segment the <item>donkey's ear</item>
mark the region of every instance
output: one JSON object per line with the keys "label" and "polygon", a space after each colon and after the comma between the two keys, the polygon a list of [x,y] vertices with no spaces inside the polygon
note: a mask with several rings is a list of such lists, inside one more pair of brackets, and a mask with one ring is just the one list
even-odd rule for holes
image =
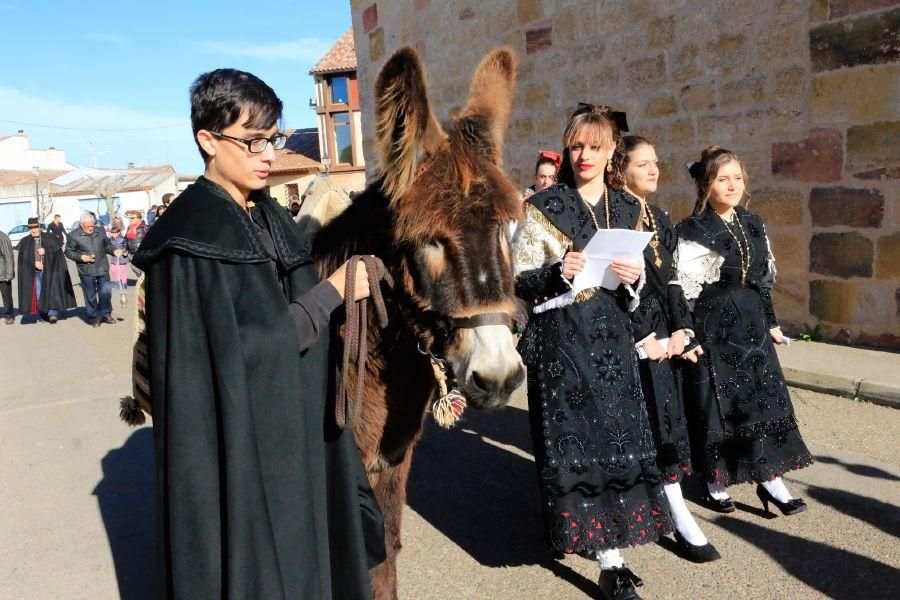
{"label": "donkey's ear", "polygon": [[518,61],[517,56],[511,48],[501,47],[486,55],[475,71],[471,85],[469,99],[467,105],[460,114],[458,119],[475,116],[483,118],[488,128],[493,146],[495,163],[501,164],[503,142],[508,126],[510,113],[513,100]]}
{"label": "donkey's ear", "polygon": [[428,153],[433,151],[446,139],[446,135],[430,111],[424,70],[414,49],[404,47],[396,52],[383,67],[377,79],[375,92],[376,132],[381,170],[384,176],[383,191],[392,200],[403,194],[411,183],[421,162]]}

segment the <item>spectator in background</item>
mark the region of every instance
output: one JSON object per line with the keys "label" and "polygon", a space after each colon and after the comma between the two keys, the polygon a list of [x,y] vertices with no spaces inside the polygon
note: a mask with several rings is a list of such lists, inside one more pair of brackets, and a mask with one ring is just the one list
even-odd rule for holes
{"label": "spectator in background", "polygon": [[113,283],[117,283],[123,289],[127,287],[127,266],[129,262],[128,256],[128,250],[125,237],[122,234],[121,228],[114,226],[111,230],[110,242],[113,248],[122,251],[121,256],[114,256],[110,261],[110,278]]}
{"label": "spectator in background", "polygon": [[536,162],[534,175],[535,181],[533,186],[525,190],[523,199],[526,199],[532,195],[540,192],[557,182],[557,171],[559,167],[561,159],[560,155],[555,152],[547,150],[542,150]]}
{"label": "spectator in background", "polygon": [[80,220],[80,227],[72,230],[69,234],[64,255],[76,263],[84,295],[88,323],[98,328],[102,322],[115,325],[116,321],[111,314],[111,292],[107,254],[118,257],[122,255],[122,251],[114,248],[109,238],[98,230],[95,219],[88,213],[84,213]]}
{"label": "spectator in background", "polygon": [[150,208],[147,213],[146,218],[146,222],[148,226],[152,226],[156,218],[157,205],[153,204]]}
{"label": "spectator in background", "polygon": [[301,205],[295,201],[290,203],[289,211],[292,217],[295,221],[301,209]]}
{"label": "spectator in background", "polygon": [[120,211],[115,211],[113,217],[110,221],[110,230],[115,226],[121,230],[125,228],[125,224],[119,212]]}
{"label": "spectator in background", "polygon": [[173,193],[167,193],[163,195],[162,200],[163,207],[167,208],[171,202],[175,199],[176,195]]}
{"label": "spectator in background", "polygon": [[[128,252],[132,254],[136,252],[148,230],[148,225],[142,220],[140,211],[129,211],[126,215],[129,219],[129,223],[124,237]],[[157,213],[161,212],[163,207],[159,207]]]}
{"label": "spectator in background", "polygon": [[12,296],[12,287],[11,283],[15,276],[15,266],[13,256],[13,249],[11,241],[6,233],[0,231],[0,296],[3,302],[3,317],[6,324],[11,325],[14,321],[14,312]]}
{"label": "spectator in background", "polygon": [[36,315],[54,325],[57,321],[59,313],[76,305],[73,289],[61,247],[54,236],[41,230],[37,217],[30,217],[27,223],[30,235],[22,239],[17,246],[19,276],[18,281],[19,303],[23,316],[22,323],[25,323],[25,315]]}
{"label": "spectator in background", "polygon": [[158,207],[156,215],[157,220],[160,218],[165,211],[167,206],[163,205]]}
{"label": "spectator in background", "polygon": [[47,231],[54,236],[60,244],[61,247],[64,246],[66,233],[65,228],[61,221],[61,216],[55,213],[53,222],[47,226]]}

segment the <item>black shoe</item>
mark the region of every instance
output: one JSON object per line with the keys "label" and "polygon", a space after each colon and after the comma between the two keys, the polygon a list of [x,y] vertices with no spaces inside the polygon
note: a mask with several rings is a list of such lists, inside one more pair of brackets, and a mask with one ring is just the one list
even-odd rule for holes
{"label": "black shoe", "polygon": [[770,502],[776,506],[784,516],[790,516],[805,511],[807,507],[806,503],[801,499],[793,499],[786,502],[782,502],[778,500],[762,485],[758,484],[756,491],[757,496],[759,497],[767,514],[773,514],[768,507]]}
{"label": "black shoe", "polygon": [[702,500],[703,505],[714,511],[725,514],[734,512],[736,509],[734,502],[730,497],[723,500],[714,499],[707,490],[703,499]]}
{"label": "black shoe", "polygon": [[598,582],[601,592],[600,598],[604,600],[641,600],[635,588],[643,586],[643,581],[638,577],[628,568],[623,567],[617,569],[601,570],[600,576]]}
{"label": "black shoe", "polygon": [[682,557],[695,563],[704,563],[719,560],[721,556],[714,546],[710,543],[701,546],[692,544],[683,537],[677,529],[673,533],[678,546],[679,553]]}
{"label": "black shoe", "polygon": [[111,315],[106,315],[101,319],[103,323],[112,324],[116,324],[117,322],[115,318]]}
{"label": "black shoe", "polygon": [[8,316],[4,316],[4,321],[6,325],[10,325],[14,324],[14,317],[7,315]]}

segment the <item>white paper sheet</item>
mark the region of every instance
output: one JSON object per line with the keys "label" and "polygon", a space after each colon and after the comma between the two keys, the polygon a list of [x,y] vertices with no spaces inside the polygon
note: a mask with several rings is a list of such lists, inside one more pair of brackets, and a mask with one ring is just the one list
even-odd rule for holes
{"label": "white paper sheet", "polygon": [[653,236],[653,232],[648,232],[619,229],[605,229],[597,232],[582,252],[586,258],[585,269],[573,279],[573,289],[576,295],[583,290],[600,286],[614,291],[622,282],[609,267],[613,260],[618,259],[643,261],[643,251]]}

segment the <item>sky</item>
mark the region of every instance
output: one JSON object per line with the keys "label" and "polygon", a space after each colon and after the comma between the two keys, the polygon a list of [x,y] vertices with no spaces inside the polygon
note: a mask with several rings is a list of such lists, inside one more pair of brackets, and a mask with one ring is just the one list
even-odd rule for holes
{"label": "sky", "polygon": [[253,72],[273,88],[285,104],[284,123],[286,128],[316,127],[315,112],[308,104],[315,94],[310,69],[351,26],[349,0],[270,0],[266,2],[223,0],[162,0],[129,2],[104,0],[0,0],[0,129],[0,137],[25,130],[31,149],[55,148],[65,150],[67,161],[78,166],[89,166],[93,155],[99,168],[125,168],[130,161],[138,166],[172,164],[180,174],[201,174],[203,165],[189,129],[189,85],[199,74],[222,66]]}

